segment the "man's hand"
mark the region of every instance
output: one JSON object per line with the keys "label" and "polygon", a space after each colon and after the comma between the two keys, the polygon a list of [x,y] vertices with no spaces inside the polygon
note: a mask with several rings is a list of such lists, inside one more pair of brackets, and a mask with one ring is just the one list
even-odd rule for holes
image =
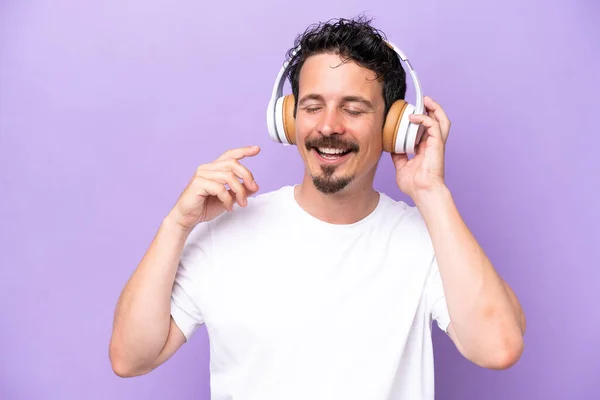
{"label": "man's hand", "polygon": [[213,162],[199,166],[195,174],[188,184],[170,213],[174,221],[185,229],[190,230],[199,223],[210,221],[225,211],[231,211],[235,201],[242,207],[247,206],[247,198],[258,191],[258,186],[251,172],[238,161],[242,159],[257,155],[260,151],[258,145],[228,150]]}
{"label": "man's hand", "polygon": [[450,122],[441,106],[429,97],[425,95],[424,104],[427,115],[410,115],[410,122],[422,125],[418,128],[423,132],[421,141],[417,146],[415,155],[410,161],[407,154],[390,154],[396,170],[396,181],[400,190],[409,196],[416,202],[420,194],[445,185],[444,178],[444,166],[445,146],[448,138],[450,127]]}

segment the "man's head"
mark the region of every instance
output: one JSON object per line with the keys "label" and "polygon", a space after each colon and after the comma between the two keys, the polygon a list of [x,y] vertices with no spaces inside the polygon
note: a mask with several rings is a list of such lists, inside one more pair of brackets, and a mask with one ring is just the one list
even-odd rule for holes
{"label": "man's head", "polygon": [[[341,19],[311,26],[296,39],[295,46],[289,51],[290,59],[289,77],[296,103],[294,110],[297,146],[315,186],[320,191],[327,194],[339,192],[355,180],[372,183],[376,167],[382,152],[382,131],[387,113],[394,100],[404,99],[406,91],[406,75],[398,56],[385,42],[385,37],[364,18],[351,20]],[[299,46],[301,50],[293,56],[293,51]]]}

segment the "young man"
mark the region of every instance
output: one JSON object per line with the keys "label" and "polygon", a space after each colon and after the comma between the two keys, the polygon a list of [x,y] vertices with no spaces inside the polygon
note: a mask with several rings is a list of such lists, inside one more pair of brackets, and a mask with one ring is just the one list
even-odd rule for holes
{"label": "young man", "polygon": [[444,150],[451,125],[441,106],[426,96],[426,115],[411,116],[411,121],[421,125],[425,133],[414,158],[393,153],[397,186],[415,202],[414,208],[372,189],[375,172],[382,153],[382,128],[391,103],[405,96],[405,75],[398,58],[367,20],[340,20],[312,27],[299,37],[300,52],[293,57],[290,77],[295,98],[295,132],[298,151],[307,168],[302,183],[260,195],[252,174],[239,160],[259,154],[258,147],[234,148],[216,160],[200,166],[159,229],[157,235],[123,291],[117,306],[109,353],[114,371],[121,377],[145,374],[163,364],[202,324],[206,324],[211,345],[211,387],[213,400],[238,399],[285,400],[296,399],[433,399],[434,385],[431,328],[433,321],[448,334],[464,357],[481,366],[494,369],[508,368],[518,360],[523,349],[524,315],[510,287],[500,278],[459,215],[444,179]]}

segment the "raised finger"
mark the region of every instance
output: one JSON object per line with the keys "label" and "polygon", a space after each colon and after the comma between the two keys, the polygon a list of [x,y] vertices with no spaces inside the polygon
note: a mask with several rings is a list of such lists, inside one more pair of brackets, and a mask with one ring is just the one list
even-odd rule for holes
{"label": "raised finger", "polygon": [[248,147],[237,148],[228,150],[218,157],[215,161],[219,161],[229,159],[234,159],[239,160],[248,157],[254,156],[260,152],[260,147],[256,146],[246,146]]}

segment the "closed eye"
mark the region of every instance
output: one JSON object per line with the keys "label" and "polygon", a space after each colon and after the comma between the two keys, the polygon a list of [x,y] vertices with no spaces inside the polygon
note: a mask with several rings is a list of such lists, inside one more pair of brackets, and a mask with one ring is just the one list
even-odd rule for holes
{"label": "closed eye", "polygon": [[[307,106],[302,108],[304,111],[310,114],[315,113],[323,109],[322,108],[321,106]],[[353,116],[359,116],[365,113],[365,111],[360,110],[356,110],[347,109],[343,110],[350,115]]]}
{"label": "closed eye", "polygon": [[313,113],[318,111],[322,108],[320,107],[305,107],[304,110],[308,113]]}
{"label": "closed eye", "polygon": [[358,116],[364,113],[363,111],[351,110],[347,110],[345,111],[351,115],[356,116]]}

